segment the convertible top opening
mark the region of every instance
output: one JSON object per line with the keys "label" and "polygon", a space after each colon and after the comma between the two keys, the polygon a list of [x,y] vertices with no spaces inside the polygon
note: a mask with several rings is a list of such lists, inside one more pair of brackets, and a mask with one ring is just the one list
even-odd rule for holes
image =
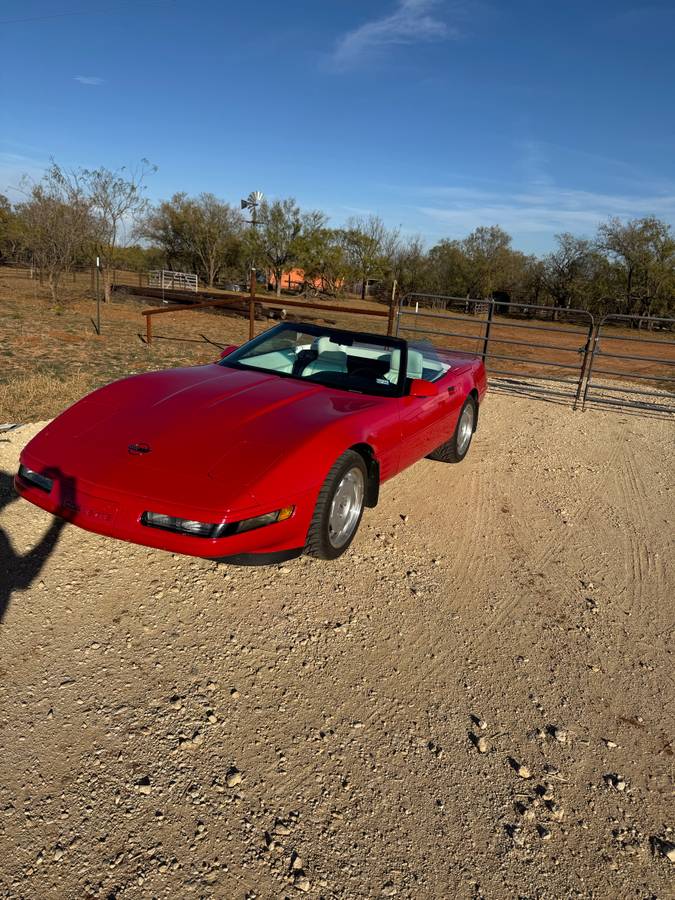
{"label": "convertible top opening", "polygon": [[307,324],[283,323],[249,342],[222,360],[220,364],[226,367],[262,371],[319,384],[336,389],[377,396],[399,397],[405,393],[408,382],[413,379],[435,380],[448,371],[449,365],[441,361],[431,344],[410,346],[408,342],[397,338],[367,333],[357,333]]}

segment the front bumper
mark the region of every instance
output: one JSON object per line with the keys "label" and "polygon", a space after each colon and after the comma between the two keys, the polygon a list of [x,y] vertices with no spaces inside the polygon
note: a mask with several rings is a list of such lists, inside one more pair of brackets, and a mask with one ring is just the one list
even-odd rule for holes
{"label": "front bumper", "polygon": [[[16,474],[14,482],[15,489],[20,496],[39,507],[83,529],[106,536],[175,553],[220,560],[258,554],[278,554],[304,547],[318,493],[319,487],[293,497],[285,496],[262,505],[236,510],[220,510],[201,505],[190,509],[178,508],[170,501],[150,497],[127,494],[75,478],[60,471],[43,467],[22,458],[22,464],[53,479],[53,488],[48,492]],[[214,539],[182,534],[144,525],[141,521],[142,513],[149,510],[206,522],[235,521],[253,517],[291,504],[296,508],[289,519],[243,533]]]}

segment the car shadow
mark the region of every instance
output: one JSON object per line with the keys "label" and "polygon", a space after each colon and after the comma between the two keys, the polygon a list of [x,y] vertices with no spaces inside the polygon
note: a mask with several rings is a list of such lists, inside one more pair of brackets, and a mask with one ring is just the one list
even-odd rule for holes
{"label": "car shadow", "polygon": [[[4,528],[0,527],[0,623],[2,622],[14,592],[28,589],[39,575],[58,542],[62,530],[66,523],[66,519],[54,517],[49,527],[38,543],[30,550],[24,554],[17,553],[13,544]],[[0,470],[0,513],[13,502],[19,499],[14,489],[13,476],[6,472]],[[62,497],[74,497],[75,493],[73,479],[55,472],[48,474],[58,480]]]}

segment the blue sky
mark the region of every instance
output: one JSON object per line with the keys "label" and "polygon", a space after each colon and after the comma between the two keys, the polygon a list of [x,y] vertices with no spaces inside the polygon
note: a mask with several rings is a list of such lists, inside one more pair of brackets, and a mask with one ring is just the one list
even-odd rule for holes
{"label": "blue sky", "polygon": [[153,200],[178,191],[211,191],[232,203],[256,188],[270,197],[294,195],[303,207],[324,209],[337,225],[353,214],[375,212],[405,233],[420,233],[430,245],[443,237],[461,237],[478,225],[500,224],[514,236],[515,246],[531,252],[546,251],[560,230],[592,235],[598,222],[612,215],[631,217],[654,214],[675,224],[675,3],[669,2],[497,2],[437,0],[270,0],[236,3],[208,0],[111,0],[87,5],[76,0],[5,0],[0,10],[0,190],[13,196],[22,171],[37,178],[51,156],[66,166],[132,165],[144,156],[159,167],[147,182]]}

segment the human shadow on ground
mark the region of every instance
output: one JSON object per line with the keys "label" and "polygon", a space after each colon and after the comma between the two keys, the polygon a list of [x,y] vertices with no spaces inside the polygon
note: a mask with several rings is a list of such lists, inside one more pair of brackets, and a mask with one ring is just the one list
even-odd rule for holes
{"label": "human shadow on ground", "polygon": [[[0,525],[0,623],[2,622],[14,592],[28,589],[40,573],[57,544],[66,519],[54,517],[47,531],[36,545],[29,551],[23,555],[16,552],[13,544],[5,530]],[[0,512],[19,498],[14,488],[12,475],[0,469]],[[74,483],[71,478],[50,472],[58,481],[61,497],[74,498]]]}

